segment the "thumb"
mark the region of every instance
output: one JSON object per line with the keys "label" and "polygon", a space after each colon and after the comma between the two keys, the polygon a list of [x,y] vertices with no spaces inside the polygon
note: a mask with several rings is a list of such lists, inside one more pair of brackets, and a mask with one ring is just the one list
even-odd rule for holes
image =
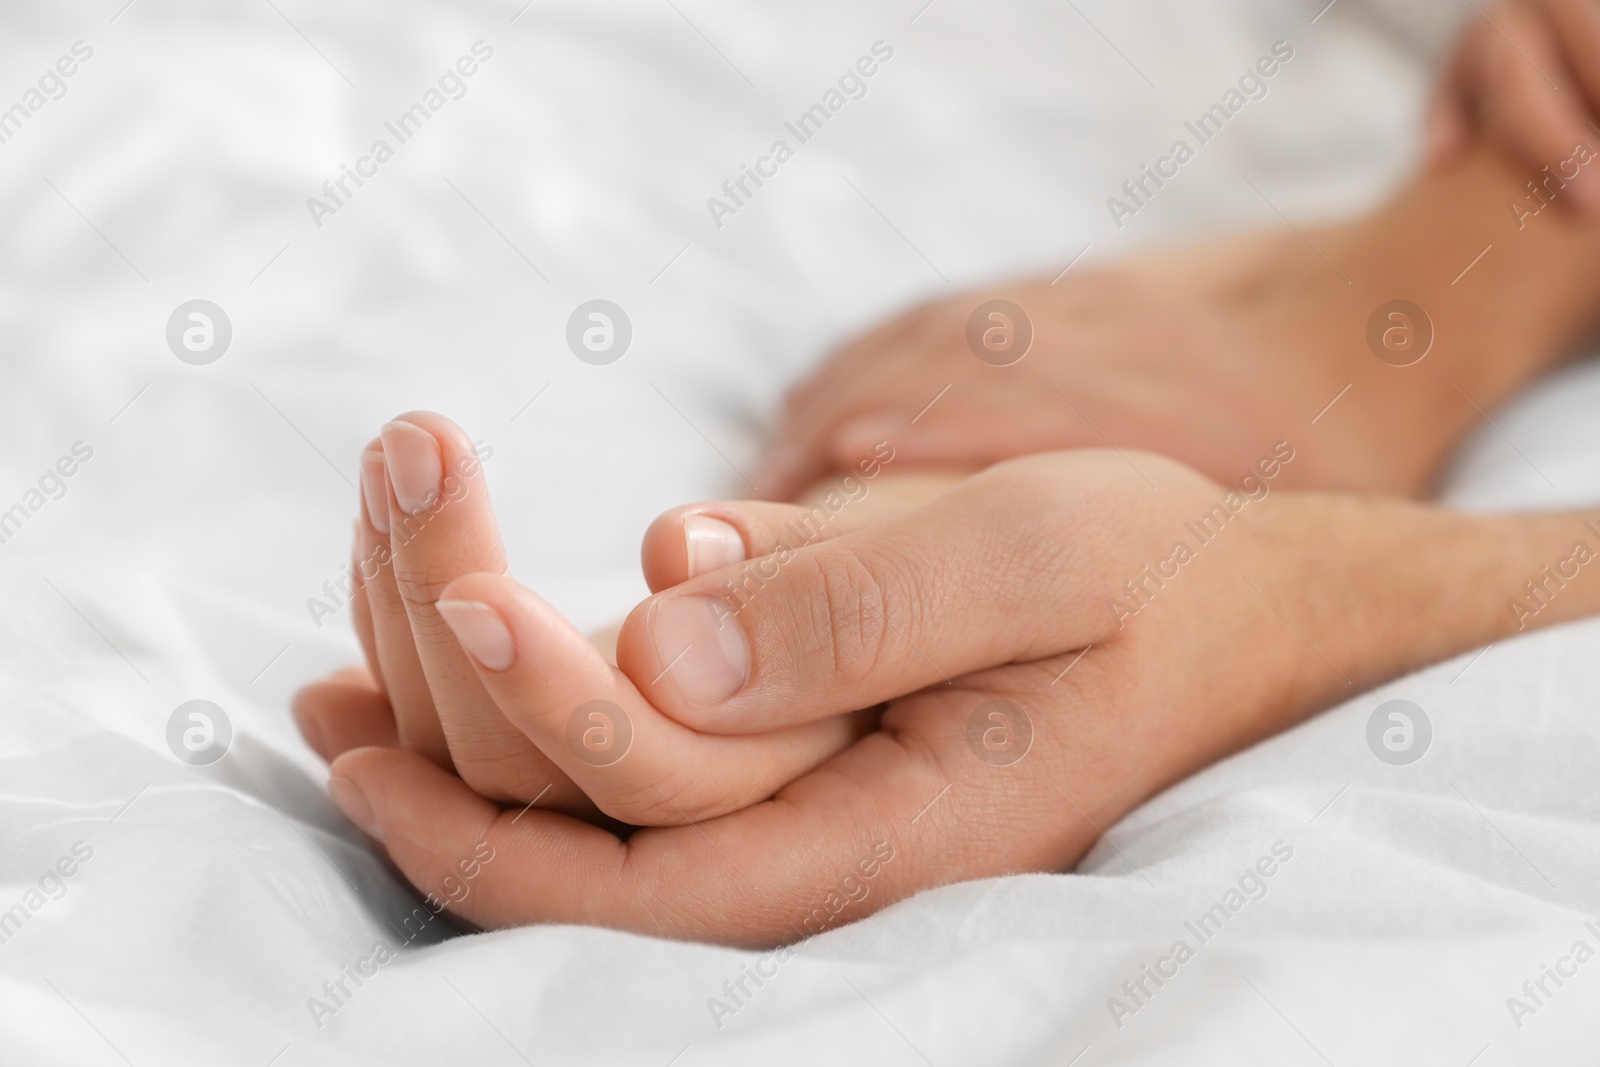
{"label": "thumb", "polygon": [[1098,453],[1080,451],[998,465],[900,518],[800,547],[779,544],[766,556],[688,580],[647,600],[629,616],[618,638],[618,665],[658,710],[695,729],[713,733],[761,732],[861,709],[985,668],[1080,648],[1099,639],[1115,624],[1101,592],[1105,547],[1125,549],[1107,528],[1108,494],[1121,499],[1138,474]]}

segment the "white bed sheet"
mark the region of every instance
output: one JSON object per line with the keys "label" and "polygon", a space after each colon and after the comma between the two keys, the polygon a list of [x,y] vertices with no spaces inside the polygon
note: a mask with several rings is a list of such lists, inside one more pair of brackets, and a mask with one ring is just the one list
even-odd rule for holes
{"label": "white bed sheet", "polygon": [[[0,948],[0,1064],[790,1063],[1077,1064],[1592,1062],[1600,963],[1590,963],[1517,1028],[1505,1001],[1565,952],[1600,908],[1600,722],[1594,712],[1600,623],[1567,626],[1404,678],[1193,778],[1128,817],[1073,875],[1017,877],[946,887],[815,939],[720,1028],[706,1004],[754,955],[581,928],[529,928],[407,948],[319,1028],[306,1001],[393,931],[414,900],[365,850],[322,793],[323,768],[295,735],[286,706],[295,687],[358,654],[344,618],[317,628],[304,604],[344,563],[356,452],[385,417],[412,406],[447,411],[495,449],[488,466],[518,574],[586,626],[614,617],[642,595],[634,548],[648,518],[682,500],[736,492],[776,393],[838,339],[910,301],[999,275],[1060,268],[1086,244],[1094,260],[1183,234],[1277,219],[1243,176],[1295,220],[1358,208],[1405,171],[1430,63],[1461,5],[1293,2],[1006,4],[614,0],[326,5],[103,0],[8,10],[2,107],[80,39],[94,56],[0,151],[0,188],[12,226],[0,247],[0,509],[82,440],[94,456],[0,551],[0,910],[19,900],[78,841],[93,857]],[[1448,496],[1468,508],[1534,507],[1600,498],[1600,372],[1584,366],[1527,398],[1466,449]],[[1103,200],[1279,38],[1297,49],[1270,92],[1120,231]],[[703,203],[879,39],[896,52],[856,100],[720,230]],[[455,100],[319,230],[304,202],[479,39],[495,52]],[[1294,851],[1269,888],[1119,1028],[1106,1003],[1279,840]],[[238,732],[232,753],[211,769],[180,765],[165,749],[163,725],[177,703],[201,697],[225,706]],[[560,342],[570,309],[598,295],[624,305],[637,331],[627,358],[605,369],[579,364]],[[1417,701],[1434,715],[1435,749],[1410,768],[1383,766],[1364,747],[1366,715],[1393,695]],[[180,365],[163,343],[167,314],[195,296],[218,301],[234,322],[233,348],[210,367]]]}

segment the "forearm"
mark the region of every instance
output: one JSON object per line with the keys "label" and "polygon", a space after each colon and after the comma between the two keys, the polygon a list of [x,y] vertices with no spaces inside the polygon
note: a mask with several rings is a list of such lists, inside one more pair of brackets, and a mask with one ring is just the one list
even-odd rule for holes
{"label": "forearm", "polygon": [[1280,558],[1296,561],[1267,592],[1301,634],[1283,625],[1285,644],[1300,646],[1283,705],[1285,715],[1306,714],[1386,680],[1518,634],[1600,612],[1600,510],[1517,516],[1474,516],[1400,501],[1306,493],[1285,495],[1263,525]]}

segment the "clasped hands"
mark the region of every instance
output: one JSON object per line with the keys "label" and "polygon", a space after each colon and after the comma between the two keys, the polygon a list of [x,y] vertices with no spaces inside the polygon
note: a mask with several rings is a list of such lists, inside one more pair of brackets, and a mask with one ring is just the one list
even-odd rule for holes
{"label": "clasped hands", "polygon": [[[1594,321],[1600,248],[1593,222],[1553,218],[1475,269],[1476,290],[1454,287],[1450,273],[1508,225],[1501,202],[1521,181],[1515,165],[1482,152],[1448,173],[1421,177],[1369,220],[1316,232],[1317,249],[1292,235],[1247,239],[1075,277],[1058,298],[1041,283],[1012,290],[1043,324],[1035,352],[1015,368],[981,366],[958,349],[968,297],[927,308],[849,348],[794,397],[771,472],[801,503],[732,500],[674,508],[646,530],[641,555],[651,594],[619,628],[614,660],[508,574],[483,472],[467,435],[439,414],[410,413],[388,424],[362,455],[354,618],[367,663],[303,690],[294,709],[307,740],[331,765],[332,796],[418,889],[433,892],[474,856],[491,855],[454,911],[481,927],[568,921],[751,946],[792,942],[952,880],[1069,869],[1118,818],[1169,784],[1376,683],[1513,633],[1526,623],[1504,609],[1526,578],[1568,550],[1583,516],[1470,517],[1368,492],[1417,492],[1475,417],[1458,396],[1492,403],[1558,359]],[[1365,317],[1397,288],[1433,309],[1437,352],[1413,369],[1387,366],[1365,349]],[[860,414],[923,403],[943,378],[953,389],[926,427]],[[1545,626],[1600,609],[1594,594],[1576,586],[1532,621]],[[1311,418],[1345,381],[1351,393],[1319,429]]]}

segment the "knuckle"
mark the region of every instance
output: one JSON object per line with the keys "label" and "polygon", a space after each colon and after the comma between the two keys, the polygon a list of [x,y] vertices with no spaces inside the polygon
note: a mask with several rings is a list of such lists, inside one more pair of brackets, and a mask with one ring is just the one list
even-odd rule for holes
{"label": "knuckle", "polygon": [[604,814],[628,824],[651,827],[685,825],[705,820],[721,813],[702,789],[697,787],[696,776],[685,773],[684,767],[672,767],[659,776],[617,784],[614,788],[596,792],[596,804]]}
{"label": "knuckle", "polygon": [[418,561],[396,558],[393,569],[395,583],[403,599],[411,605],[433,606],[453,580],[461,576],[459,567],[443,565],[428,560]]}
{"label": "knuckle", "polygon": [[[487,798],[506,805],[525,804],[529,797],[537,798],[549,784],[549,773],[543,768],[531,763],[522,752],[485,751],[481,745],[463,746],[458,739],[450,743],[453,762],[460,777],[474,791]],[[465,746],[469,751],[457,752]]]}
{"label": "knuckle", "polygon": [[[870,677],[885,657],[891,633],[891,615],[908,615],[908,605],[899,591],[908,587],[894,576],[892,565],[883,558],[852,548],[832,547],[807,557],[808,580],[816,595],[807,599],[800,632],[796,636],[813,655],[822,655],[836,685],[850,690],[859,686]],[[910,622],[902,622],[902,631]]]}

